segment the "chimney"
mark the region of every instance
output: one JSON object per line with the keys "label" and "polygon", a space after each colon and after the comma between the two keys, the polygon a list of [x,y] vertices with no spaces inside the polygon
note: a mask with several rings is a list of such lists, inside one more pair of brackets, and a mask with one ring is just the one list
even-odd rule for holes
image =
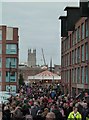
{"label": "chimney", "polygon": [[87,17],[88,15],[88,0],[80,0],[80,7],[81,17]]}

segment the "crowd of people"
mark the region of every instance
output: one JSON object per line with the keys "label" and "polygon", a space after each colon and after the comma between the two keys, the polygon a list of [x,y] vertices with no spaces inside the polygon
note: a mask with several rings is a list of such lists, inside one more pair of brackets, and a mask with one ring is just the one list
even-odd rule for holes
{"label": "crowd of people", "polygon": [[66,95],[65,94],[63,95],[60,89],[59,85],[54,85],[46,86],[39,84],[34,84],[30,86],[27,85],[21,86],[19,90],[19,94],[16,96],[12,96],[9,98],[9,102],[7,104],[3,104],[2,107],[2,120],[89,120],[89,103],[87,99],[86,101],[86,97],[81,98],[83,99],[77,98],[77,99],[72,96]]}

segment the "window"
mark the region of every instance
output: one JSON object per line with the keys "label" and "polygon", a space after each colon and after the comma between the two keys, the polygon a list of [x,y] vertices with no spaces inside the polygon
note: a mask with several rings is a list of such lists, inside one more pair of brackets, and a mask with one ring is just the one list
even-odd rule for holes
{"label": "window", "polygon": [[68,44],[67,48],[68,50],[71,46],[71,34],[68,38],[68,42],[67,40]]}
{"label": "window", "polygon": [[85,23],[85,36],[88,37],[88,20],[86,20]]}
{"label": "window", "polygon": [[[6,58],[6,68],[11,68],[9,67],[13,68],[17,68],[17,59],[15,58]],[[11,61],[11,65],[10,67],[10,63]]]}
{"label": "window", "polygon": [[15,44],[7,44],[6,47],[6,54],[17,54],[17,45]]}
{"label": "window", "polygon": [[81,48],[82,50],[82,61],[84,61],[84,46],[83,44]]}
{"label": "window", "polygon": [[0,44],[0,54],[2,54],[2,44]]}
{"label": "window", "polygon": [[11,90],[12,92],[16,92],[16,86],[15,85],[11,85]]}
{"label": "window", "polygon": [[66,38],[65,43],[65,49],[66,51],[68,47],[67,42],[68,40]]}
{"label": "window", "polygon": [[67,65],[68,61],[68,54],[66,54],[66,66],[68,66],[68,63]]}
{"label": "window", "polygon": [[88,67],[85,67],[86,77],[86,84],[88,84]]}
{"label": "window", "polygon": [[11,72],[7,71],[6,72],[6,82],[16,82],[16,72],[12,71]]}
{"label": "window", "polygon": [[16,82],[16,72],[11,72],[10,77],[10,81],[12,82]]}
{"label": "window", "polygon": [[75,56],[75,52],[74,54],[75,51],[73,49],[72,54],[72,64],[74,64]]}
{"label": "window", "polygon": [[88,60],[88,53],[89,55],[88,50],[88,43],[85,44],[86,54],[86,60]]}
{"label": "window", "polygon": [[77,30],[77,41],[80,41],[80,25]]}
{"label": "window", "polygon": [[66,65],[66,54],[65,56],[65,67]]}
{"label": "window", "polygon": [[9,85],[6,85],[6,91],[9,92]]}
{"label": "window", "polygon": [[77,68],[75,68],[75,83],[77,83]]}
{"label": "window", "polygon": [[84,84],[84,67],[81,68],[82,78],[82,84]]}
{"label": "window", "polygon": [[8,75],[10,75],[8,71],[6,71],[6,82],[10,82],[10,76]]}
{"label": "window", "polygon": [[77,49],[75,49],[75,63],[77,63]]}
{"label": "window", "polygon": [[80,67],[78,67],[77,70],[77,83],[80,83]]}
{"label": "window", "polygon": [[77,61],[79,64],[80,60],[80,47],[78,47],[77,54]]}
{"label": "window", "polygon": [[77,28],[75,31],[75,36],[76,34],[75,39],[75,45],[77,42]]}
{"label": "window", "polygon": [[70,64],[70,52],[68,55],[68,67]]}
{"label": "window", "polygon": [[84,39],[84,22],[81,27],[82,39]]}
{"label": "window", "polygon": [[76,44],[79,40],[80,42],[80,26],[75,30],[76,36]]}
{"label": "window", "polygon": [[65,76],[66,82],[67,84],[67,71],[65,71]]}
{"label": "window", "polygon": [[68,83],[70,80],[70,70],[68,70]]}
{"label": "window", "polygon": [[64,78],[66,84],[66,74],[64,70]]}
{"label": "window", "polygon": [[69,54],[67,54],[67,66],[69,66]]}
{"label": "window", "polygon": [[2,80],[2,72],[0,70],[0,83]]}
{"label": "window", "polygon": [[2,58],[0,56],[0,68],[2,68]]}
{"label": "window", "polygon": [[68,83],[68,71],[66,71],[66,83]]}
{"label": "window", "polygon": [[0,30],[0,40],[2,40],[2,30]]}
{"label": "window", "polygon": [[[14,85],[10,85],[10,92],[17,92],[16,91],[16,86]],[[9,93],[9,85],[6,85],[6,91],[8,91]]]}
{"label": "window", "polygon": [[76,44],[75,43],[75,36],[73,35],[75,35],[73,31],[72,36],[72,45]]}
{"label": "window", "polygon": [[75,82],[75,78],[74,69],[72,69],[72,80],[73,78],[72,82],[74,83]]}
{"label": "window", "polygon": [[6,30],[6,40],[13,40],[13,28],[8,27]]}

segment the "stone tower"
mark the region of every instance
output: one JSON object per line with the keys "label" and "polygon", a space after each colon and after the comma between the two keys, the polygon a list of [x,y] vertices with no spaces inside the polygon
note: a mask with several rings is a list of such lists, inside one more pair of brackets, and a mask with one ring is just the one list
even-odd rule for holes
{"label": "stone tower", "polygon": [[28,49],[28,66],[31,67],[37,66],[36,65],[36,49],[33,49],[33,51],[30,49]]}

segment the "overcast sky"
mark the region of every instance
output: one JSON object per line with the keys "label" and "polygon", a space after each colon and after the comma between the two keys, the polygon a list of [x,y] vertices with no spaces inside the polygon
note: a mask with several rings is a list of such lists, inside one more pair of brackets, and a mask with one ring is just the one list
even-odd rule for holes
{"label": "overcast sky", "polygon": [[53,62],[53,64],[61,64],[61,37],[60,35],[61,31],[60,27],[61,28],[60,22],[58,19],[58,17],[62,15],[66,15],[65,11],[64,13],[64,8],[67,6],[78,6],[78,3],[74,2],[73,3],[67,2],[9,2],[9,1],[7,2],[4,0],[4,3],[3,1],[1,5],[0,3],[0,9],[2,6],[2,10],[1,8],[0,13],[2,13],[2,23],[0,24],[4,24],[8,26],[14,27],[18,27],[19,29],[19,37],[20,35],[19,44],[19,48],[20,52],[19,56],[20,58],[20,62],[27,62],[27,59],[28,49],[36,49],[37,53],[37,64],[43,64],[42,57],[42,53],[41,48],[43,48],[44,52],[45,60],[46,58],[46,62],[48,65],[52,56]]}

